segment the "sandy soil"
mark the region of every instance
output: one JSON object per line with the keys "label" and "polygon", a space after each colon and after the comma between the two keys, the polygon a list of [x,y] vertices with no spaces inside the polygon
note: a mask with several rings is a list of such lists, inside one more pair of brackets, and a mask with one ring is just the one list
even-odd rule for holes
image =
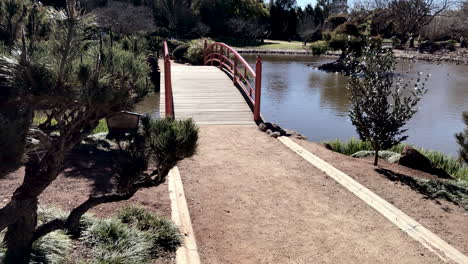
{"label": "sandy soil", "polygon": [[202,126],[200,132],[200,141],[198,154],[192,158],[183,161],[179,164],[197,241],[203,263],[396,263],[442,263],[439,259],[329,177],[288,149],[280,142],[250,126]]}
{"label": "sandy soil", "polygon": [[[91,161],[85,157],[72,155],[66,164],[66,169],[46,190],[39,198],[40,206],[50,206],[69,211],[88,199],[90,194],[94,192],[105,192],[112,188],[112,184],[110,178],[112,171],[106,157],[96,157]],[[116,215],[119,210],[124,207],[130,205],[140,206],[159,215],[170,219],[171,215],[171,209],[167,183],[156,187],[149,188],[138,191],[130,200],[126,201],[104,204],[94,208],[89,212],[98,217],[107,217]],[[21,183],[24,173],[24,169],[22,168],[16,172],[11,174],[6,178],[0,180],[0,206],[4,205],[9,201],[11,196],[14,191]],[[175,253],[169,253],[163,257],[156,259],[153,263],[164,264],[174,263]],[[72,254],[78,257],[73,259],[82,258],[81,254],[87,255],[85,251],[83,254],[80,243],[75,243],[76,251]]]}
{"label": "sandy soil", "polygon": [[[383,175],[377,172],[373,164],[373,158],[369,159],[356,159],[325,149],[322,144],[292,139],[297,143],[350,176],[380,196],[400,209],[427,228],[455,247],[466,255],[468,254],[468,211],[452,203],[442,199],[432,199],[412,189],[408,186],[399,182],[394,182],[389,180]],[[380,158],[378,167],[409,176],[424,178],[436,178],[435,176],[398,165],[390,163]]]}

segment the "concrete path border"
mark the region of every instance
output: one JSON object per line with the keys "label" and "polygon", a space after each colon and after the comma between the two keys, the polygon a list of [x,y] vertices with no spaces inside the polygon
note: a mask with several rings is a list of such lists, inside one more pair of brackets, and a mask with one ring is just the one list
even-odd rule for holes
{"label": "concrete path border", "polygon": [[178,167],[176,166],[169,172],[168,179],[168,186],[171,203],[172,219],[179,228],[183,236],[183,245],[176,251],[176,264],[201,264],[197,246],[189,212],[185,196],[180,173]]}
{"label": "concrete path border", "polygon": [[287,137],[280,137],[279,140],[285,145],[313,165],[324,172],[358,197],[414,239],[419,242],[442,259],[447,262],[449,259],[459,264],[468,264],[468,257],[453,247],[400,210],[377,195],[344,173],[305,149]]}

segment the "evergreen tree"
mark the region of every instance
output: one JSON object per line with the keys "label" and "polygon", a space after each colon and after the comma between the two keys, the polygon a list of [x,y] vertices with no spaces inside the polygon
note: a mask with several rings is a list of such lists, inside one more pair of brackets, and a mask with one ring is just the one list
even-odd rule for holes
{"label": "evergreen tree", "polygon": [[[15,191],[9,203],[0,209],[0,232],[6,228],[5,243],[7,250],[5,261],[9,263],[28,263],[32,242],[54,230],[65,229],[72,233],[77,232],[79,219],[87,210],[101,203],[129,199],[138,189],[160,184],[177,161],[193,154],[196,146],[197,132],[193,122],[168,120],[152,121],[144,118],[142,131],[128,138],[118,154],[120,163],[116,170],[119,187],[115,192],[92,197],[71,212],[67,220],[56,219],[37,227],[38,197],[57,177],[62,170],[66,154],[92,132],[100,120],[125,110],[129,110],[154,88],[148,80],[149,69],[146,56],[134,41],[132,48],[109,37],[90,37],[84,32],[90,22],[89,18],[80,14],[75,0],[67,0],[65,10],[58,11],[53,9],[47,10],[52,29],[45,38],[37,38],[23,33],[18,46],[2,51],[0,58],[0,122],[7,125],[7,130],[2,128],[0,173],[4,174],[25,162],[25,173],[23,182]],[[42,112],[46,117],[38,126],[32,126],[33,115],[38,111]],[[157,167],[151,174],[144,174],[150,161]],[[4,167],[3,161],[14,160],[15,166]]]}
{"label": "evergreen tree", "polygon": [[396,62],[392,51],[388,50],[383,53],[380,48],[367,46],[360,57],[352,52],[347,59],[347,63],[352,70],[349,80],[348,87],[350,94],[349,98],[351,105],[349,116],[361,140],[370,142],[375,152],[375,158],[374,165],[378,166],[378,152],[392,147],[407,139],[407,137],[404,133],[408,130],[403,128],[406,124],[417,111],[417,105],[423,96],[427,91],[424,85],[429,76],[425,76],[424,83],[420,72],[417,80],[415,84],[403,83],[401,77],[395,82],[394,74]]}
{"label": "evergreen tree", "polygon": [[456,138],[458,143],[460,146],[459,154],[461,160],[468,164],[468,112],[464,112],[463,115],[463,119],[466,126],[464,133],[460,133],[456,134]]}

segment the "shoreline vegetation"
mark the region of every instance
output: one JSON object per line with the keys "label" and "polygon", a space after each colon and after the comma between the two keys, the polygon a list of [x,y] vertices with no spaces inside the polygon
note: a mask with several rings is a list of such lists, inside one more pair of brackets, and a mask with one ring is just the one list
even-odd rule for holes
{"label": "shoreline vegetation", "polygon": [[[257,45],[247,46],[232,45],[237,52],[241,54],[251,54],[274,55],[313,55],[311,47],[314,42],[308,44],[304,47],[302,42],[294,41],[265,40],[263,43]],[[457,51],[437,51],[433,53],[421,53],[416,49],[409,49],[403,50],[397,49],[393,49],[394,54],[397,59],[404,60],[418,60],[432,62],[462,64],[468,65],[468,48],[457,48]],[[328,51],[320,56],[335,58],[339,58],[341,53],[340,51]],[[388,43],[383,43],[384,47]],[[218,41],[223,41],[222,39]]]}
{"label": "shoreline vegetation", "polygon": [[[461,161],[447,154],[438,151],[432,150],[428,150],[418,147],[407,144],[400,144],[387,150],[396,154],[402,153],[405,146],[410,146],[419,151],[423,155],[427,158],[437,167],[445,171],[456,179],[461,180],[468,182],[468,166],[463,165]],[[353,138],[348,141],[335,140],[327,141],[322,142],[326,147],[333,151],[349,156],[354,156],[359,152],[372,150],[372,146],[367,142],[366,142]]]}

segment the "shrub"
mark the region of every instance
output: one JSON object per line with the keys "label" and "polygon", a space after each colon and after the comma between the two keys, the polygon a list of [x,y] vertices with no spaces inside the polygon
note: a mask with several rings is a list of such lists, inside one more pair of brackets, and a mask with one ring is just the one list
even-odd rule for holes
{"label": "shrub", "polygon": [[187,54],[187,50],[188,50],[189,46],[188,44],[184,44],[179,46],[173,51],[173,55],[176,61],[183,62],[184,62],[187,60],[185,56]]}
{"label": "shrub", "polygon": [[457,142],[460,146],[459,153],[460,159],[465,162],[468,166],[468,112],[464,112],[463,115],[463,119],[466,127],[464,131],[465,132],[457,133],[455,136],[457,140]]}
{"label": "shrub", "polygon": [[167,43],[169,51],[173,51],[178,47],[187,43],[179,40],[173,39],[170,40],[168,40]]}
{"label": "shrub", "polygon": [[201,38],[194,40],[190,41],[188,50],[186,56],[190,63],[195,65],[199,65],[203,64],[204,48],[204,44],[206,40],[208,46],[214,42],[209,38]]}
{"label": "shrub", "polygon": [[320,40],[322,41],[316,41],[310,44],[310,48],[313,55],[321,55],[327,52],[329,49],[328,43],[326,41]]}
{"label": "shrub", "polygon": [[126,225],[116,219],[105,219],[96,222],[83,232],[81,239],[88,245],[92,247],[92,253],[95,260],[100,263],[129,264],[149,263],[151,259],[150,253],[151,251],[151,238],[145,233],[135,228]]}
{"label": "shrub", "polygon": [[[39,263],[44,264],[52,264],[65,263],[69,254],[72,249],[72,239],[62,231],[54,231],[42,237],[33,243],[30,263],[33,264]],[[38,213],[38,223],[40,224],[58,218],[63,218],[67,215],[58,209],[50,208],[39,208]],[[3,259],[6,252],[6,249],[3,244],[0,244],[0,263],[3,263]],[[0,241],[3,241],[4,237],[4,231],[0,235]]]}
{"label": "shrub", "polygon": [[151,236],[153,247],[153,251],[157,251],[161,249],[169,251],[175,251],[181,244],[182,237],[178,229],[171,221],[158,217],[142,208],[130,206],[124,208],[119,212],[118,217],[121,221],[134,227],[141,231],[147,231]]}
{"label": "shrub", "polygon": [[[461,180],[468,181],[468,167],[464,166],[460,161],[453,157],[448,155],[441,152],[430,150],[426,150],[422,148],[413,147],[426,157],[437,167],[444,170],[449,174],[456,178]],[[360,151],[369,151],[373,149],[370,143],[359,140],[353,138],[347,142],[343,142],[339,140],[330,141],[324,142],[331,147],[333,151],[346,155],[350,156]],[[404,148],[407,144],[399,144],[387,150],[398,153],[401,153]]]}

